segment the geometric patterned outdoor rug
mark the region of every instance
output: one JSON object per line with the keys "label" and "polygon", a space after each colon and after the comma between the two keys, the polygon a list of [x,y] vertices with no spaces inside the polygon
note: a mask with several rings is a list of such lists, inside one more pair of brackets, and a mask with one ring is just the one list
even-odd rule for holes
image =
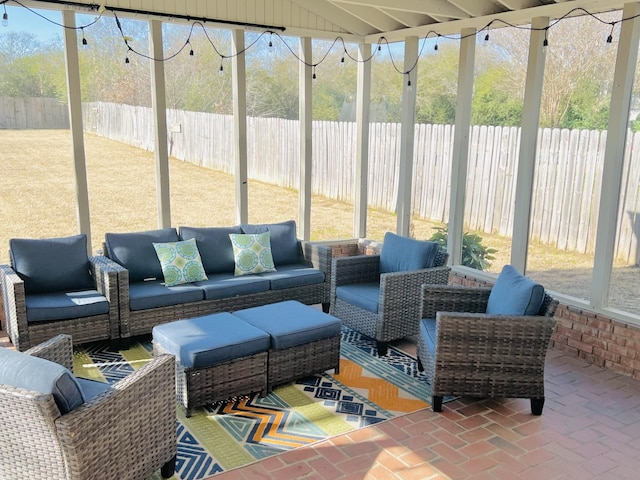
{"label": "geometric patterned outdoor rug", "polygon": [[[175,479],[198,480],[277,454],[427,407],[431,397],[430,388],[423,373],[418,372],[416,359],[390,345],[387,356],[377,357],[375,341],[343,326],[342,334],[340,374],[325,373],[309,377],[275,388],[273,392],[261,398],[257,395],[196,409],[188,420],[181,405],[177,404],[178,456]],[[74,347],[74,370],[77,376],[114,383],[153,358],[150,340],[132,345],[128,350],[110,351],[106,342],[98,342]]]}

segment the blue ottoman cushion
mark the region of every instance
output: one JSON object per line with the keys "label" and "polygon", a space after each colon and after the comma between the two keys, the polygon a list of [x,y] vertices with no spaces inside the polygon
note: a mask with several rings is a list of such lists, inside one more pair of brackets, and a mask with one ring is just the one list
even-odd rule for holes
{"label": "blue ottoman cushion", "polygon": [[274,350],[280,350],[339,335],[341,331],[341,321],[337,318],[296,301],[285,301],[272,304],[236,311],[233,315],[269,333],[271,337],[271,345]]}
{"label": "blue ottoman cushion", "polygon": [[182,365],[189,368],[207,367],[218,363],[243,357],[268,350],[270,345],[270,338],[268,334],[252,325],[227,312],[176,321],[156,326],[152,330],[153,341],[157,343],[166,351],[176,356]]}

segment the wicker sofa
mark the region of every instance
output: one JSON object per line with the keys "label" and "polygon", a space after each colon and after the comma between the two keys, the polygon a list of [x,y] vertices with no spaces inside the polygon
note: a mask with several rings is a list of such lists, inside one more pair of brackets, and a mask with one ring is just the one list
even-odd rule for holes
{"label": "wicker sofa", "polygon": [[[200,316],[212,313],[230,311],[288,300],[296,300],[305,304],[321,304],[328,310],[330,290],[331,246],[297,240],[295,221],[271,224],[258,224],[207,228],[182,226],[178,231],[174,228],[132,233],[106,233],[104,251],[105,256],[117,264],[120,317],[120,338],[125,340],[133,336],[151,333],[153,326],[179,319]],[[153,244],[161,242],[177,242],[195,239],[207,279],[170,287],[165,286],[162,269]],[[234,276],[234,253],[229,234],[256,233],[269,232],[275,272]]]}

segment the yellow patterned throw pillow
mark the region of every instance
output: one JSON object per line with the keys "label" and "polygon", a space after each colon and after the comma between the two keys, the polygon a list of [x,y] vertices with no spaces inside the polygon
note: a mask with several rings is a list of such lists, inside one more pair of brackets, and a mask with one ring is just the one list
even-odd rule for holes
{"label": "yellow patterned throw pillow", "polygon": [[276,271],[273,260],[270,241],[270,232],[266,232],[258,234],[230,234],[229,236],[233,247],[235,266],[235,275],[240,275],[253,274]]}
{"label": "yellow patterned throw pillow", "polygon": [[162,243],[153,243],[153,245],[161,265],[166,286],[173,286],[207,279],[196,243],[196,239],[191,239],[185,241]]}

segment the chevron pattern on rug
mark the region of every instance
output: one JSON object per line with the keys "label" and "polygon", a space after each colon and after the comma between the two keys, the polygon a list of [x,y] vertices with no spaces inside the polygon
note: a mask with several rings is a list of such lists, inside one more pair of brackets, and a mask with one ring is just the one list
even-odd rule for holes
{"label": "chevron pattern on rug", "polygon": [[[418,372],[415,358],[391,346],[388,355],[378,358],[374,340],[343,327],[340,373],[326,372],[277,387],[265,397],[253,395],[211,405],[195,410],[191,418],[187,419],[181,406],[177,404],[178,459],[175,479],[198,480],[286,451],[373,424],[429,406],[430,388],[423,374]],[[147,340],[132,345],[128,350],[112,351],[104,341],[75,347],[74,355],[74,368],[77,375],[113,384],[152,359],[151,341]]]}

